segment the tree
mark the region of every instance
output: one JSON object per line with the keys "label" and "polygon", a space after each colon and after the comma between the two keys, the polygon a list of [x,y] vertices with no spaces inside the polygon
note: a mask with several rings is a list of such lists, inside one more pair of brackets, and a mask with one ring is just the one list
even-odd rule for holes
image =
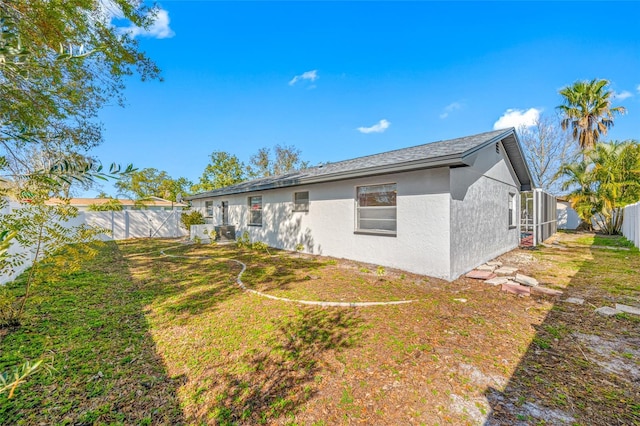
{"label": "tree", "polygon": [[562,174],[558,173],[562,165],[573,161],[576,154],[572,139],[568,134],[562,131],[559,122],[546,116],[541,115],[530,127],[521,126],[518,133],[523,147],[525,156],[530,167],[534,178],[540,188],[551,193],[558,194],[561,189],[561,181]]}
{"label": "tree", "polygon": [[570,202],[572,207],[576,212],[582,221],[580,228],[592,230],[593,217],[595,213],[594,204],[596,201],[596,195],[592,189],[593,183],[592,177],[589,171],[590,165],[583,156],[581,160],[573,163],[563,164],[557,174],[564,176],[564,181],[562,185],[562,190],[568,190],[574,188],[566,196]]}
{"label": "tree", "polygon": [[[35,249],[35,260],[26,280],[25,290],[15,309],[0,308],[0,313],[16,312],[15,321],[19,321],[31,293],[32,285],[40,280],[55,278],[55,272],[73,270],[83,258],[81,252],[92,254],[85,242],[91,239],[93,231],[82,227],[64,227],[58,222],[78,213],[67,205],[50,206],[44,203],[53,194],[68,194],[71,183],[90,183],[93,178],[104,178],[106,174],[99,162],[89,155],[89,150],[102,141],[102,128],[96,119],[101,106],[113,99],[123,105],[122,91],[125,79],[136,70],[143,79],[158,77],[159,70],[138,48],[136,41],[111,25],[112,7],[123,18],[144,29],[152,23],[154,10],[145,7],[144,3],[127,0],[72,0],[58,1],[45,0],[13,1],[0,1],[0,128],[0,167],[12,183],[1,186],[2,192],[11,191],[24,202],[24,207],[13,213],[0,216],[0,233],[4,252],[0,254],[0,268],[11,267],[13,260],[6,253],[6,243],[14,241]],[[10,397],[18,385],[41,364],[37,362],[14,369],[14,374],[1,373],[0,393],[9,390]],[[112,165],[110,172],[119,173],[121,169]]]}
{"label": "tree", "polygon": [[[24,293],[17,296],[10,294],[4,286],[0,286],[0,327],[18,325],[24,312],[27,302],[31,295],[33,285],[39,282],[55,279],[57,275],[73,272],[78,269],[82,261],[95,256],[96,252],[88,244],[101,230],[90,228],[84,225],[78,226],[64,226],[63,222],[76,216],[78,210],[65,204],[51,206],[44,203],[50,198],[52,193],[59,193],[58,187],[75,182],[85,183],[91,181],[116,177],[122,172],[127,173],[131,171],[130,165],[123,171],[114,163],[107,174],[99,163],[89,159],[75,159],[71,158],[54,165],[48,169],[36,170],[28,174],[15,176],[16,181],[14,185],[7,185],[7,181],[0,179],[0,209],[4,208],[7,202],[5,197],[10,194],[15,198],[22,200],[23,208],[8,214],[0,215],[0,273],[5,273],[26,261],[24,255],[8,253],[12,243],[16,242],[33,249],[34,259],[24,284]],[[8,391],[8,399],[13,396],[17,387],[42,367],[51,368],[39,360],[34,363],[27,361],[20,366],[15,366],[8,371],[0,372],[0,394]],[[0,156],[0,171],[6,166],[6,161]]]}
{"label": "tree", "polygon": [[245,166],[236,156],[226,152],[214,151],[210,156],[210,163],[206,166],[204,171],[199,180],[198,184],[192,185],[191,190],[193,193],[209,191],[239,183],[246,180],[245,170]]}
{"label": "tree", "polygon": [[254,178],[271,176],[285,174],[297,170],[303,169],[308,167],[309,163],[301,159],[301,151],[293,146],[286,146],[276,145],[274,148],[274,154],[272,157],[270,148],[261,148],[256,155],[251,156],[248,171],[249,176]]}
{"label": "tree", "polygon": [[[90,0],[70,0],[66,1],[30,0],[30,1],[0,1],[0,96],[3,101],[0,105],[0,155],[6,156],[9,171],[16,176],[29,174],[36,170],[46,170],[74,156],[90,160],[89,150],[102,142],[102,127],[97,121],[98,110],[108,101],[123,103],[122,91],[125,79],[135,71],[144,79],[158,77],[159,71],[155,64],[138,50],[137,42],[111,24],[111,18],[117,14],[139,26],[146,27],[152,23],[155,9],[127,0],[94,1]],[[58,187],[57,191],[64,192],[64,187]]]}
{"label": "tree", "polygon": [[593,150],[588,151],[580,162],[564,166],[560,171],[569,179],[565,182],[564,189],[574,188],[568,197],[572,205],[582,220],[589,224],[596,223],[601,231],[610,234],[619,234],[621,229],[624,215],[624,207],[640,199],[640,146],[637,141],[614,142],[596,144]]}
{"label": "tree", "polygon": [[573,140],[578,142],[580,147],[583,151],[593,149],[596,143],[600,140],[600,136],[605,135],[613,125],[614,115],[626,113],[626,109],[622,106],[612,107],[611,102],[612,91],[608,90],[609,81],[594,79],[590,81],[579,81],[560,90],[560,94],[564,99],[564,104],[557,107],[563,115],[561,124],[564,131],[571,127]]}
{"label": "tree", "polygon": [[601,230],[608,234],[619,234],[621,230],[624,214],[623,208],[627,205],[640,200],[640,146],[636,141],[614,142],[596,144],[592,154],[593,168],[592,173],[596,188],[597,200],[596,207],[597,213],[595,220]]}
{"label": "tree", "polygon": [[115,186],[119,191],[138,199],[144,199],[153,196],[170,200],[176,202],[179,194],[187,195],[193,183],[182,177],[174,179],[168,175],[165,171],[161,171],[154,168],[147,168],[133,172],[123,177],[116,182]]}
{"label": "tree", "polygon": [[251,178],[265,177],[273,175],[273,168],[271,163],[270,154],[270,149],[265,147],[259,149],[258,152],[250,157],[250,163],[247,169],[248,173]]}

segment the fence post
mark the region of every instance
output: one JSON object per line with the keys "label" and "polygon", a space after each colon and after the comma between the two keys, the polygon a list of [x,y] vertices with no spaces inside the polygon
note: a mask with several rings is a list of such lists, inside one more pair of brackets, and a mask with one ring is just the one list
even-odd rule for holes
{"label": "fence post", "polygon": [[634,234],[634,242],[636,246],[636,247],[640,248],[640,202],[634,205],[634,221],[632,224],[633,229],[635,230]]}
{"label": "fence post", "polygon": [[126,210],[124,211],[125,227],[125,233],[124,238],[127,239],[129,238],[129,225],[130,227],[129,218],[129,214],[128,210]]}

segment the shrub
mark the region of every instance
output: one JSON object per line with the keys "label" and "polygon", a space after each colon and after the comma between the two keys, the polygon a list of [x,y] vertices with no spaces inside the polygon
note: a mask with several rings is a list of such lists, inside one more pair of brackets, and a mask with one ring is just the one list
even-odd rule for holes
{"label": "shrub", "polygon": [[203,235],[208,236],[210,245],[211,244],[216,244],[216,240],[217,234],[215,230],[213,229],[212,228],[209,232],[205,229],[202,231]]}
{"label": "shrub", "polygon": [[244,231],[242,235],[238,238],[236,242],[238,247],[242,248],[246,248],[250,247],[251,243],[248,231]]}
{"label": "shrub", "polygon": [[256,251],[264,251],[268,252],[268,245],[265,243],[261,241],[256,241],[251,244],[251,248]]}
{"label": "shrub", "polygon": [[187,230],[190,230],[191,225],[196,225],[205,223],[204,217],[203,217],[202,213],[196,210],[189,212],[185,212],[181,214],[181,221],[184,226]]}
{"label": "shrub", "polygon": [[19,313],[18,302],[14,296],[10,294],[8,290],[4,286],[0,286],[0,328],[10,326],[14,326],[19,325]]}

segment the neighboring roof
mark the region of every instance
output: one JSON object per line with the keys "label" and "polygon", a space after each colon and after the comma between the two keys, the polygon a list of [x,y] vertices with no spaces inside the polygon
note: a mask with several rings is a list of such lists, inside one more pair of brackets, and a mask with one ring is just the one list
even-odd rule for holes
{"label": "neighboring roof", "polygon": [[[119,199],[115,199],[124,206],[137,206],[141,205],[159,207],[186,207],[187,205],[183,203],[179,203],[157,197],[150,197],[143,200]],[[80,206],[99,205],[107,203],[113,200],[113,198],[69,198],[69,204],[73,206]],[[48,200],[50,204],[60,203],[65,201],[55,198]]]}
{"label": "neighboring roof", "polygon": [[218,189],[193,195],[185,198],[189,200],[278,188],[314,183],[340,180],[359,177],[446,166],[464,166],[470,155],[487,146],[501,141],[510,160],[513,168],[521,184],[521,190],[529,190],[532,186],[532,180],[516,135],[514,127],[455,139],[436,142],[333,163],[326,164],[286,174],[257,179]]}

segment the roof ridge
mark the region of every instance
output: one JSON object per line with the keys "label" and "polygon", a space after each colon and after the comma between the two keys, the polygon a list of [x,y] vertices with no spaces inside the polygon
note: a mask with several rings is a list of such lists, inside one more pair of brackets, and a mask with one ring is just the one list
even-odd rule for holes
{"label": "roof ridge", "polygon": [[356,174],[360,175],[366,171],[373,173],[380,171],[387,173],[393,168],[406,170],[411,165],[422,167],[428,163],[433,166],[436,162],[442,165],[446,162],[457,165],[461,164],[462,157],[473,150],[488,143],[497,138],[507,137],[510,133],[515,133],[515,129],[511,127],[506,129],[499,129],[456,138],[429,142],[422,144],[339,161],[320,165],[304,169],[291,171],[285,174],[273,175],[245,181],[237,184],[192,195],[186,198],[188,200],[235,193],[249,192],[253,190],[261,190],[278,187],[292,186],[315,182],[319,179],[335,178]]}
{"label": "roof ridge", "polygon": [[[491,131],[479,133],[471,135],[449,139],[443,139],[422,144],[414,145],[409,147],[399,148],[374,154],[370,154],[362,156],[349,159],[342,160],[335,162],[331,162],[325,163],[333,165],[351,161],[364,159],[381,155],[389,154],[391,153],[408,150],[421,147],[443,143],[449,143],[458,140],[482,136],[490,133],[507,132],[514,128],[509,128],[505,129],[499,129]],[[300,171],[323,167],[323,164],[318,166],[310,167],[309,168],[300,170]]]}

